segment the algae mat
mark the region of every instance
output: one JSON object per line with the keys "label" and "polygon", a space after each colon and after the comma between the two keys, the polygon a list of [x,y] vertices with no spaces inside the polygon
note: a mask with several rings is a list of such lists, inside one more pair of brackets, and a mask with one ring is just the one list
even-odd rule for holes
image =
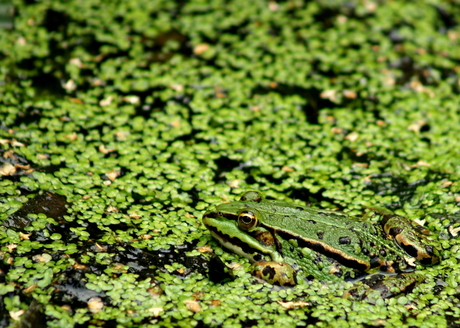
{"label": "algae mat", "polygon": [[[8,8],[15,16],[0,28],[0,298],[0,327],[214,327],[308,326],[313,327],[459,327],[460,321],[459,211],[460,115],[459,105],[460,11],[459,1],[175,1],[90,1],[13,1]],[[283,290],[257,281],[248,273],[249,262],[221,249],[200,221],[208,206],[234,200],[245,190],[260,190],[269,198],[361,215],[367,206],[380,206],[417,221],[432,231],[441,254],[440,264],[419,270],[427,278],[409,293],[372,303],[341,298],[350,283],[328,284],[316,281]]]}

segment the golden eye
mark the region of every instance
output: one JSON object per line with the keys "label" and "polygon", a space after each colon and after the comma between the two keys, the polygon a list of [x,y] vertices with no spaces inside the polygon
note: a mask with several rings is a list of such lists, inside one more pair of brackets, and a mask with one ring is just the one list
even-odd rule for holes
{"label": "golden eye", "polygon": [[258,225],[258,220],[256,216],[253,212],[249,211],[244,211],[239,214],[238,219],[238,227],[242,230],[248,230]]}

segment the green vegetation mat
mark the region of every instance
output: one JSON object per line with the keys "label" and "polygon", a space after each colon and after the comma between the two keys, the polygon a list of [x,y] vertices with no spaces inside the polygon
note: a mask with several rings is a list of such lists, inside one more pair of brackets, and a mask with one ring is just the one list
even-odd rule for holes
{"label": "green vegetation mat", "polygon": [[[0,327],[373,327],[460,327],[459,205],[460,201],[460,4],[459,0],[387,1],[350,0],[290,1],[157,0],[119,1],[18,1],[14,4],[14,24],[2,24],[0,37]],[[386,207],[403,216],[420,220],[434,233],[442,259],[439,264],[419,270],[427,278],[409,293],[372,303],[341,298],[351,283],[324,283],[317,281],[284,290],[257,281],[248,272],[249,262],[221,249],[200,221],[207,207],[234,199],[245,190],[260,190],[269,198],[334,209],[360,216],[368,206]],[[228,269],[210,255],[214,252],[226,265],[236,261],[244,269]]]}

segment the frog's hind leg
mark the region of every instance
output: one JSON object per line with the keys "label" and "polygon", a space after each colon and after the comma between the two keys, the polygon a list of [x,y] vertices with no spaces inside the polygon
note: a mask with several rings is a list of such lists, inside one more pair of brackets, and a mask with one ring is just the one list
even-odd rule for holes
{"label": "frog's hind leg", "polygon": [[345,292],[344,297],[356,300],[365,300],[374,305],[378,299],[386,299],[394,297],[400,294],[406,294],[411,292],[417,283],[423,281],[424,276],[415,272],[411,273],[407,273],[389,276],[390,275],[378,274],[371,275],[357,282],[355,286]]}

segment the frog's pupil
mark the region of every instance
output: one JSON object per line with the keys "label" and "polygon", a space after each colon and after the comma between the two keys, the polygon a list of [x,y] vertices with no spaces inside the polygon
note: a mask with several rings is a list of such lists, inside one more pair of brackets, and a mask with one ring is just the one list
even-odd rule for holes
{"label": "frog's pupil", "polygon": [[253,215],[250,213],[245,213],[241,215],[241,219],[243,222],[243,223],[247,224],[251,222],[253,218]]}

